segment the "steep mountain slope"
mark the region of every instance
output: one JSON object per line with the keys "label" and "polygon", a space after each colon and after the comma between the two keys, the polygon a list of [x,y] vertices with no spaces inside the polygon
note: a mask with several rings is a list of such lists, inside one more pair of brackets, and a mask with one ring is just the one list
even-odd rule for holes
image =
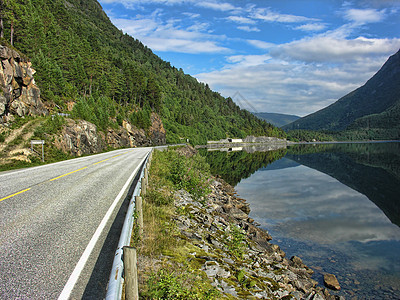
{"label": "steep mountain slope", "polygon": [[[339,131],[349,129],[353,131],[362,130],[372,130],[375,128],[383,131],[394,128],[391,126],[396,126],[400,129],[398,120],[400,104],[400,51],[391,56],[378,72],[363,86],[348,94],[329,106],[321,110],[300,119],[288,125],[284,126],[285,130],[301,129],[314,130],[324,130]],[[398,136],[399,131],[397,130],[394,137]]]}
{"label": "steep mountain slope", "polygon": [[299,119],[301,117],[294,115],[283,114],[277,113],[273,113],[262,112],[258,113],[253,113],[253,114],[261,119],[265,120],[265,121],[274,125],[274,126],[281,127],[291,123]]}
{"label": "steep mountain slope", "polygon": [[6,0],[7,12],[5,19],[5,38],[10,39],[12,22],[14,30],[14,46],[31,58],[37,72],[35,76],[43,99],[55,102],[60,111],[65,111],[73,106],[72,115],[90,121],[103,130],[110,126],[121,126],[124,120],[128,120],[138,127],[148,129],[152,112],[160,114],[167,132],[167,142],[176,142],[188,138],[194,143],[204,143],[209,139],[218,139],[227,137],[243,137],[250,134],[254,135],[285,136],[284,132],[240,109],[230,98],[226,99],[209,89],[208,85],[200,83],[194,78],[177,69],[161,59],[139,41],[123,33],[113,25],[96,0]]}

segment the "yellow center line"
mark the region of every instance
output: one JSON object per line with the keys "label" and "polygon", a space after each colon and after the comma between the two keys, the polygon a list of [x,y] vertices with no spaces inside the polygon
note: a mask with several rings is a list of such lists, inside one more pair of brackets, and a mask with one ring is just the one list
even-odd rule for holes
{"label": "yellow center line", "polygon": [[110,159],[110,158],[106,159],[95,163],[92,165],[97,165],[98,164],[106,161]]}
{"label": "yellow center line", "polygon": [[74,173],[82,170],[87,168],[88,167],[84,167],[76,170],[62,175],[49,180],[49,181],[53,181],[59,179],[63,177]]}
{"label": "yellow center line", "polygon": [[[61,178],[74,173],[85,169],[89,167],[84,167],[73,171],[59,176],[51,179],[47,181],[53,181]],[[0,199],[0,202],[4,200],[8,199],[15,196],[30,190],[32,188],[28,188],[13,194]],[[125,152],[114,156],[110,158],[103,160],[93,164],[94,165],[104,162],[112,158],[114,158],[127,153],[129,152]]]}
{"label": "yellow center line", "polygon": [[30,190],[32,188],[28,188],[26,189],[21,191],[8,196],[0,199],[0,202],[9,198],[13,197],[17,195],[25,192]]}

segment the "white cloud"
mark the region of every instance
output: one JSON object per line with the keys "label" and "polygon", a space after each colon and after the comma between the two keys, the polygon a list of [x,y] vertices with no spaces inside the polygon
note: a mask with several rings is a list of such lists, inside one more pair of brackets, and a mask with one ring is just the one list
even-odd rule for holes
{"label": "white cloud", "polygon": [[260,30],[260,29],[256,27],[242,26],[238,26],[237,28],[244,31],[251,32],[259,32]]}
{"label": "white cloud", "polygon": [[182,53],[229,53],[230,49],[219,45],[218,40],[224,39],[224,37],[212,35],[202,32],[209,28],[208,23],[197,23],[185,29],[179,27],[180,20],[174,19],[170,19],[164,22],[158,19],[155,12],[153,15],[146,18],[142,17],[137,19],[126,19],[118,18],[112,19],[113,23],[119,28],[130,35],[138,39],[153,50],[158,51],[170,51]]}
{"label": "white cloud", "polygon": [[226,59],[230,63],[234,63],[236,68],[237,67],[244,67],[257,66],[263,64],[272,58],[268,55],[234,55],[236,56],[231,56]]}
{"label": "white cloud", "polygon": [[269,22],[291,23],[305,22],[310,21],[319,21],[318,19],[310,18],[307,17],[288,14],[282,14],[277,12],[273,12],[270,8],[253,8],[251,15],[252,18]]}
{"label": "white cloud", "polygon": [[360,37],[350,40],[329,36],[324,36],[322,35],[310,38],[307,38],[289,43],[280,45],[271,51],[271,55],[282,59],[303,61],[309,63],[319,63],[323,62],[328,63],[339,63],[352,62],[365,59],[366,57],[387,55],[396,52],[400,47],[400,39],[371,39]]}
{"label": "white cloud", "polygon": [[196,22],[194,25],[190,26],[186,29],[187,31],[198,32],[203,32],[207,31],[210,27],[210,24],[205,22]]}
{"label": "white cloud", "polygon": [[188,16],[188,17],[193,19],[195,18],[199,18],[200,16],[200,14],[196,13],[184,12],[183,15]]}
{"label": "white cloud", "polygon": [[307,24],[301,25],[294,28],[294,29],[298,30],[307,31],[321,31],[325,29],[326,27],[326,25],[322,23],[309,23]]}
{"label": "white cloud", "polygon": [[211,41],[196,41],[185,39],[163,38],[151,37],[147,37],[142,39],[146,45],[152,45],[150,48],[156,51],[171,51],[181,53],[189,53],[193,54],[204,53],[213,53],[228,52],[229,49],[222,47],[218,46],[215,42]]}
{"label": "white cloud", "polygon": [[228,11],[235,10],[236,8],[236,7],[229,3],[208,2],[198,1],[197,1],[196,4],[198,6],[215,10],[224,11]]}
{"label": "white cloud", "polygon": [[[211,87],[227,97],[238,91],[259,111],[295,114],[303,116],[323,108],[334,102],[343,96],[362,85],[377,72],[390,55],[396,52],[400,47],[400,39],[370,39],[360,38],[352,40],[342,40],[325,37],[315,37],[281,45],[265,45],[265,48],[270,49],[269,53],[262,55],[235,55],[227,58],[228,64],[222,70],[194,75],[201,81],[207,82]],[[256,45],[258,41],[247,41]]]}
{"label": "white cloud", "polygon": [[346,10],[344,14],[344,18],[349,21],[353,22],[360,25],[370,23],[374,23],[383,21],[383,20],[386,16],[386,10],[384,9],[379,11],[375,9],[356,9],[352,8],[347,10]]}
{"label": "white cloud", "polygon": [[234,11],[238,8],[228,2],[210,1],[185,0],[101,0],[102,3],[119,3],[123,4],[126,8],[133,8],[138,7],[149,4],[168,5],[166,6],[178,5],[191,4],[196,6],[210,9],[220,11]]}
{"label": "white cloud", "polygon": [[238,16],[230,16],[225,19],[238,23],[243,24],[255,24],[256,22],[256,21],[249,18]]}
{"label": "white cloud", "polygon": [[265,42],[266,41],[256,40],[246,40],[247,43],[257,48],[267,50],[265,49],[269,49],[277,45],[274,45],[276,44]]}

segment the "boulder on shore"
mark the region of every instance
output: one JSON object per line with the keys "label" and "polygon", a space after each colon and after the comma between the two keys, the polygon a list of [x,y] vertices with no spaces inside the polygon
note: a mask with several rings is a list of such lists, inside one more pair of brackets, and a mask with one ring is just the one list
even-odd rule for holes
{"label": "boulder on shore", "polygon": [[335,275],[327,273],[327,274],[324,275],[324,283],[327,288],[334,290],[340,290],[341,288],[339,283]]}

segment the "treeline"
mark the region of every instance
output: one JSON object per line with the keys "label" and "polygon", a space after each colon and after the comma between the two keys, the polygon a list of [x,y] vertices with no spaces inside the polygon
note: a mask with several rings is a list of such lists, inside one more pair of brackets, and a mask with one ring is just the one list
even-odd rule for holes
{"label": "treeline", "polygon": [[[61,110],[66,110],[66,103],[72,101],[78,103],[74,115],[94,122],[102,128],[120,123],[122,119],[133,121],[138,127],[147,128],[150,123],[149,114],[154,111],[160,114],[167,132],[167,142],[176,142],[188,138],[195,144],[204,143],[208,140],[229,137],[244,137],[248,135],[261,135],[285,137],[285,132],[255,117],[247,111],[241,110],[230,98],[226,99],[192,77],[161,59],[139,41],[123,33],[112,24],[96,0],[0,0],[6,14],[2,14],[4,38],[10,37],[12,28],[14,46],[30,57],[37,72],[35,77],[44,99],[54,101]],[[102,109],[96,107],[99,102]]]}
{"label": "treeline", "polygon": [[312,142],[319,141],[319,142],[323,141],[325,142],[330,141],[334,141],[334,135],[320,131],[302,130],[292,130],[287,133],[287,135],[288,139],[292,141],[299,142]]}
{"label": "treeline", "polygon": [[[291,130],[287,132],[287,139],[296,142],[320,142],[343,141],[359,141],[372,140],[370,141],[379,140],[400,140],[400,124],[393,124],[393,126],[386,128],[380,125],[370,125],[369,121],[375,117],[373,116],[369,116],[358,120],[355,122],[345,130],[341,131],[325,131],[303,130],[304,129],[296,130]],[[382,120],[386,124],[385,119],[380,117],[379,120]],[[400,119],[391,119],[395,121]]]}
{"label": "treeline", "polygon": [[244,151],[232,152],[226,152],[214,151],[208,152],[207,149],[200,149],[199,151],[201,155],[205,157],[210,167],[211,173],[215,175],[217,174],[223,178],[228,184],[235,186],[243,179],[248,177],[261,168],[265,167],[275,161],[282,158],[286,155],[286,149],[275,150],[271,151],[250,153]]}

